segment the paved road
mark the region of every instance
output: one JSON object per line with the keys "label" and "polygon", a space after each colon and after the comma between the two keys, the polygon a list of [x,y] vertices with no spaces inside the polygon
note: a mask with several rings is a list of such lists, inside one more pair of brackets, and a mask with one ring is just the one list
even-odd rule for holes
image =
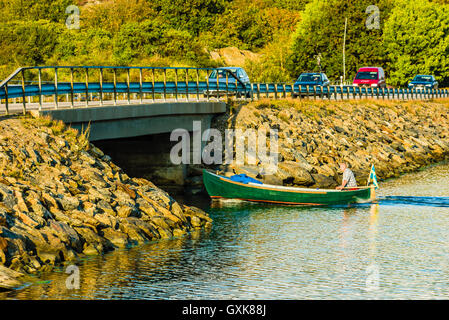
{"label": "paved road", "polygon": [[[151,99],[131,99],[128,103],[128,100],[117,100],[116,104],[114,104],[114,101],[103,101],[103,106],[126,105],[138,105],[142,104],[163,103],[167,102],[171,103],[176,102],[195,102],[208,101],[206,98],[200,97],[197,101],[196,97],[187,99],[185,98],[173,99],[175,98],[159,99],[155,99],[154,101]],[[71,103],[66,101],[62,102],[58,102],[57,107],[54,102],[46,102],[42,104],[42,110],[59,109],[68,109],[72,108]],[[97,107],[101,107],[100,101],[89,101],[87,106],[85,100],[80,102],[74,102],[73,107],[76,108]],[[22,113],[24,108],[23,103],[9,103],[8,106],[9,113],[12,114]],[[26,111],[39,110],[39,103],[30,103],[26,102]],[[4,103],[0,105],[0,114],[6,114],[6,107]],[[215,98],[210,98],[209,101],[220,101]]]}
{"label": "paved road", "polygon": [[[124,105],[132,104],[133,105],[159,103],[170,102],[168,103],[179,102],[215,101],[220,101],[212,95],[209,100],[200,94],[198,99],[196,94],[192,94],[187,100],[185,95],[176,99],[171,97],[166,99],[160,98],[154,99],[130,99],[130,101],[121,99],[117,100],[115,105],[113,100],[103,100],[103,106]],[[300,99],[314,100],[349,100],[354,99],[358,100],[362,99],[371,98],[370,96],[360,98],[360,96],[351,94],[350,95],[344,94],[342,98],[341,94],[336,95],[332,94],[330,98],[325,95],[322,98],[320,95],[303,97]],[[59,101],[57,107],[54,101],[42,103],[42,109],[67,109],[72,107],[70,101],[66,101],[60,102]],[[99,100],[88,101],[88,105],[86,105],[86,101],[76,101],[73,105],[74,108],[101,107]],[[24,108],[23,103],[16,103],[8,103],[9,114],[13,114],[22,113]],[[421,99],[420,95],[418,94],[408,98],[406,96],[402,99],[402,95],[389,96],[388,99],[410,100],[414,100]],[[27,99],[26,108],[27,111],[35,110],[39,110],[39,103],[31,102],[30,104]],[[0,105],[0,114],[6,114],[6,106],[4,103]],[[277,95],[278,99],[282,99],[284,96],[282,92]],[[374,99],[382,100],[387,98],[386,96],[377,98],[375,95]],[[262,99],[266,98],[266,94],[260,94],[260,98]],[[219,100],[226,100],[226,96],[222,96]],[[272,92],[269,97],[274,98],[274,94]],[[287,93],[286,97],[290,99],[291,95]],[[253,99],[257,100],[257,95],[253,95]],[[239,98],[239,100],[245,100],[244,98]]]}

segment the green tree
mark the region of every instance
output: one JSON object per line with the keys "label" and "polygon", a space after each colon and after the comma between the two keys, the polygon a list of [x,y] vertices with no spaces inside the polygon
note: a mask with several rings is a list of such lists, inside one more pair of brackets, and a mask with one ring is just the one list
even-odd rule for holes
{"label": "green tree", "polygon": [[91,29],[89,28],[101,29],[114,34],[118,32],[124,24],[136,22],[142,22],[147,19],[154,18],[161,18],[161,16],[157,17],[156,11],[152,8],[150,3],[146,0],[109,0],[98,4],[80,8],[81,12],[81,28]]}
{"label": "green tree", "polygon": [[217,16],[224,12],[225,8],[226,0],[148,0],[147,3],[154,9],[158,16],[164,17],[164,18],[173,28],[178,29],[186,30],[192,33],[192,35],[199,36],[200,31],[207,30],[212,27]]}
{"label": "green tree", "polygon": [[61,31],[61,25],[43,20],[26,22],[22,21],[12,22],[4,24],[0,24],[0,34],[2,34],[2,41],[0,47],[0,65],[8,65],[9,67],[6,72],[10,72],[17,67],[27,65],[40,65],[45,63],[53,55],[57,42],[58,36]]}
{"label": "green tree", "polygon": [[297,11],[301,11],[305,9],[306,4],[310,2],[312,0],[265,0],[266,5],[272,7],[279,7],[277,8],[292,10]]}
{"label": "green tree", "polygon": [[348,25],[346,43],[346,78],[351,79],[355,74],[358,68],[364,65],[373,65],[384,66],[386,55],[382,36],[384,22],[388,17],[394,2],[390,0],[380,0],[377,4],[380,11],[380,29],[367,28],[366,21],[370,14],[366,13],[367,8],[372,4],[371,0],[342,1],[338,0],[312,0],[306,7],[302,14],[295,33],[292,48],[292,54],[289,60],[289,69],[293,78],[306,70],[318,70],[316,56],[321,54],[321,64],[323,69],[331,79],[337,80],[343,73],[342,53],[345,18],[348,18]]}
{"label": "green tree", "polygon": [[255,50],[259,50],[272,41],[274,37],[278,34],[292,29],[296,24],[299,14],[294,10],[289,10],[270,5],[268,1],[264,0],[234,0],[226,7],[226,11],[222,14],[218,16],[214,26],[210,33],[206,33],[208,45],[214,48],[233,46],[243,49]]}
{"label": "green tree", "polygon": [[46,20],[54,22],[64,22],[68,15],[64,12],[68,6],[74,4],[74,0],[0,0],[0,11],[4,19],[12,21],[12,20],[31,21]]}
{"label": "green tree", "polygon": [[63,64],[68,65],[112,65],[116,63],[113,54],[113,34],[103,29],[95,28],[83,28],[79,30],[70,30],[66,29],[59,35],[52,57],[48,62],[53,65]]}
{"label": "green tree", "polygon": [[151,19],[138,23],[134,22],[123,25],[114,39],[114,54],[119,64],[127,64],[140,58],[147,58],[156,55],[164,57],[170,57],[185,61],[194,62],[200,65],[207,64],[208,57],[197,41],[188,31],[175,29],[171,27],[161,19]]}
{"label": "green tree", "polygon": [[286,32],[282,34],[276,35],[275,39],[260,51],[260,59],[247,61],[245,65],[245,69],[253,82],[290,82],[292,79],[286,67],[288,57],[289,57],[291,45],[291,38],[289,33]]}
{"label": "green tree", "polygon": [[143,55],[152,55],[156,54],[159,45],[165,31],[164,24],[158,21],[151,19],[152,20],[147,20],[142,23],[138,23],[134,22],[125,24],[121,27],[114,40],[114,54],[120,64],[125,64],[129,61],[131,61],[136,58]]}
{"label": "green tree", "polygon": [[437,3],[424,0],[416,0],[414,1],[401,1],[393,10],[390,18],[385,26],[384,38],[385,44],[389,54],[390,64],[390,83],[394,85],[405,85],[415,74],[433,74],[442,85],[449,85],[449,4],[442,5]]}

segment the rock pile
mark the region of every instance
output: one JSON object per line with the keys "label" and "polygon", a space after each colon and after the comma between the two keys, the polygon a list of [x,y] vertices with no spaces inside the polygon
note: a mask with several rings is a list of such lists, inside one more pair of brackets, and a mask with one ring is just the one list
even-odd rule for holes
{"label": "rock pile", "polygon": [[232,66],[243,67],[247,61],[256,61],[260,59],[260,55],[247,50],[241,50],[235,47],[227,47],[223,48],[214,50],[209,53],[211,58],[212,59],[218,62],[221,62],[228,66]]}
{"label": "rock pile", "polygon": [[75,260],[80,255],[98,254],[118,248],[163,238],[177,237],[195,229],[211,227],[211,220],[206,213],[197,208],[181,205],[166,193],[147,180],[129,177],[100,150],[88,142],[87,136],[50,119],[11,118],[0,121],[0,267],[0,288],[9,288],[15,284],[13,275],[36,272],[62,262]]}
{"label": "rock pile", "polygon": [[431,102],[366,100],[343,101],[286,100],[261,100],[246,105],[234,106],[235,112],[222,116],[215,121],[214,127],[223,130],[227,128],[254,129],[264,128],[268,131],[277,128],[279,136],[278,145],[278,169],[275,175],[269,176],[263,175],[261,162],[251,166],[247,165],[239,166],[235,162],[231,165],[219,167],[227,175],[244,173],[272,184],[304,186],[318,188],[332,188],[341,182],[341,176],[338,171],[338,163],[345,160],[354,171],[359,184],[365,184],[372,164],[375,165],[378,178],[384,179],[396,176],[445,159],[449,153],[449,100],[440,100]]}

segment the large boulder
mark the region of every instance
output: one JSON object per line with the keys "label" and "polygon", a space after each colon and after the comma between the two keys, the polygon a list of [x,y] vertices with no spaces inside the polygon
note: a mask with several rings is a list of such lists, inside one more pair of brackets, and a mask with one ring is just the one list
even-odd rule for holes
{"label": "large boulder", "polygon": [[318,188],[333,188],[337,186],[338,184],[333,177],[326,176],[322,174],[312,174],[312,176],[315,182],[315,184],[314,186]]}
{"label": "large boulder", "polygon": [[0,265],[0,291],[11,290],[15,289],[23,284],[21,280],[21,278],[25,275],[21,273],[10,269],[4,266]]}
{"label": "large boulder", "polygon": [[287,162],[282,162],[278,164],[278,170],[276,175],[283,180],[283,182],[288,184],[291,183],[296,185],[307,186],[314,184],[314,180],[312,176],[300,163],[291,161],[285,161]]}
{"label": "large boulder", "polygon": [[108,240],[115,246],[121,248],[125,248],[130,243],[127,234],[118,230],[115,230],[111,228],[107,228],[102,230],[102,236]]}
{"label": "large boulder", "polygon": [[250,177],[255,178],[259,177],[260,175],[260,167],[258,166],[253,165],[239,166],[236,165],[234,170],[236,174],[245,174]]}
{"label": "large boulder", "polygon": [[283,184],[283,180],[277,176],[275,175],[264,175],[262,180],[264,184],[274,185],[278,185],[282,186]]}

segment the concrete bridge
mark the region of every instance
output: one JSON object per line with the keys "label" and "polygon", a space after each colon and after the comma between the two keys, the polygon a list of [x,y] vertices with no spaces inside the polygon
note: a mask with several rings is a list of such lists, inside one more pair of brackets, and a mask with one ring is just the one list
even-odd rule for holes
{"label": "concrete bridge", "polygon": [[192,130],[193,120],[202,121],[202,128],[209,128],[211,117],[226,111],[225,101],[232,99],[251,100],[263,98],[281,98],[292,97],[335,100],[365,98],[390,99],[428,99],[448,97],[448,90],[420,89],[365,88],[349,86],[301,86],[290,83],[244,83],[229,69],[222,69],[221,77],[215,68],[192,68],[75,66],[20,67],[0,84],[0,110],[7,114],[31,111],[34,115],[49,115],[79,129],[85,128],[90,123],[92,141],[166,133],[178,128]]}
{"label": "concrete bridge", "polygon": [[44,116],[48,115],[55,119],[61,120],[66,123],[77,129],[82,130],[90,126],[90,140],[93,141],[134,137],[165,133],[169,133],[178,128],[185,129],[192,133],[194,121],[201,121],[201,127],[206,129],[210,127],[212,117],[218,114],[226,112],[226,106],[225,102],[201,101],[199,102],[173,102],[139,103],[126,105],[65,109],[54,109],[34,110],[30,112],[37,116]]}
{"label": "concrete bridge", "polygon": [[238,93],[245,93],[245,85],[231,72],[225,84],[217,78],[215,82],[209,81],[209,75],[216,69],[204,68],[165,68],[133,67],[27,67],[18,69],[0,84],[0,102],[2,102],[2,111],[6,114],[31,112],[35,117],[48,115],[55,119],[61,120],[79,130],[90,126],[90,141],[115,139],[166,133],[178,128],[191,131],[193,122],[200,121],[202,128],[209,129],[212,116],[226,112],[226,105],[222,98]]}

